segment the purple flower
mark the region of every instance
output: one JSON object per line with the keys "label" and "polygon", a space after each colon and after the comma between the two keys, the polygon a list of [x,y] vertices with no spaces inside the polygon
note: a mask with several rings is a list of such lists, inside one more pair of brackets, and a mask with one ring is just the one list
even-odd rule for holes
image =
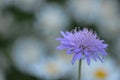
{"label": "purple flower", "polygon": [[61,31],[61,35],[64,36],[56,39],[59,41],[60,41],[61,45],[57,47],[57,49],[62,50],[67,49],[67,52],[65,53],[69,54],[73,54],[73,58],[71,62],[73,65],[74,63],[76,60],[76,59],[81,60],[79,59],[84,60],[84,58],[87,62],[89,66],[91,59],[96,60],[94,61],[101,60],[99,61],[103,62],[103,57],[107,55],[107,52],[105,51],[108,45],[104,43],[104,40],[100,40],[97,36],[98,35],[91,30],[86,29],[88,28],[84,28],[83,30],[79,30],[77,31],[76,29],[70,32],[66,31],[66,32]]}

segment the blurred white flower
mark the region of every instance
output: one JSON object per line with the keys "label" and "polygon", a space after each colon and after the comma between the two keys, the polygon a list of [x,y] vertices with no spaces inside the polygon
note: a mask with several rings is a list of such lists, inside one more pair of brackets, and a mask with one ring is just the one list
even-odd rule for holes
{"label": "blurred white flower", "polygon": [[99,31],[100,29],[101,34],[103,34],[103,36],[107,38],[112,39],[117,38],[115,37],[119,36],[120,25],[120,21],[118,13],[118,9],[117,2],[115,1],[110,0],[108,1],[102,1],[100,7],[100,9],[99,22],[97,23],[98,27]]}
{"label": "blurred white flower", "polygon": [[29,65],[29,67],[27,69],[29,70],[29,74],[31,74],[31,75],[41,79],[48,80],[55,80],[63,78],[63,79],[66,78],[70,78],[70,80],[71,80],[75,79],[73,77],[74,75],[70,72],[73,72],[75,67],[77,67],[72,65],[72,63],[71,65],[69,61],[71,58],[62,54],[64,52],[60,53],[62,52],[57,52],[56,55],[52,55],[48,57],[49,56],[47,56],[43,58],[41,59],[43,60],[37,60],[39,61],[32,63],[34,64]]}
{"label": "blurred white flower", "polygon": [[105,63],[96,62],[98,63],[94,62],[92,62],[92,63],[90,66],[86,65],[87,64],[83,61],[82,71],[83,75],[82,73],[83,80],[119,80],[120,78],[119,74],[120,75],[119,69],[116,65],[112,59],[107,59],[103,62]]}
{"label": "blurred white flower", "polygon": [[69,64],[60,58],[56,56],[51,56],[53,57],[48,57],[50,58],[46,57],[41,64],[40,62],[39,62],[33,65],[31,68],[35,76],[39,77],[46,80],[56,80],[64,77],[64,78],[68,77],[72,69],[72,68],[71,64]]}
{"label": "blurred white flower", "polygon": [[75,19],[78,23],[82,21],[85,21],[86,23],[95,22],[99,16],[97,15],[99,15],[100,1],[96,0],[69,0],[67,3],[67,7],[70,12],[71,14],[72,12],[72,16],[73,15]]}
{"label": "blurred white flower", "polygon": [[14,44],[12,49],[12,53],[11,56],[14,63],[16,67],[20,70],[24,72],[28,72],[29,74],[29,68],[30,66],[38,61],[40,61],[42,59],[45,52],[44,51],[44,45],[37,40],[36,38],[32,37],[22,37],[24,38],[20,38],[16,40]]}
{"label": "blurred white flower", "polygon": [[70,0],[67,2],[67,6],[70,13],[71,12],[75,19],[78,23],[84,21],[87,23],[95,23],[95,25],[99,27],[96,27],[100,30],[101,34],[103,34],[104,37],[112,39],[113,38],[117,37],[120,34],[118,33],[120,29],[120,21],[118,12],[119,8],[117,2],[118,1],[108,0]]}
{"label": "blurred white flower", "polygon": [[50,34],[52,33],[52,35],[55,35],[59,33],[57,32],[67,27],[70,23],[69,21],[70,21],[67,15],[63,9],[62,8],[62,7],[57,4],[53,3],[55,4],[47,4],[44,6],[43,6],[42,10],[37,13],[36,14],[35,30],[39,32],[40,32],[40,30],[45,34],[49,35]]}
{"label": "blurred white flower", "polygon": [[[73,55],[66,54],[66,51],[61,51],[55,50],[54,54],[55,52],[55,55],[58,55],[56,56],[66,64],[66,69],[68,67],[69,68],[69,72],[67,73],[69,78],[71,79],[69,80],[77,80],[78,78],[78,69],[77,71],[78,66],[78,62],[75,62],[77,63],[73,65],[72,66],[71,61]],[[68,57],[68,55],[69,55],[69,56]]]}
{"label": "blurred white flower", "polygon": [[[36,13],[36,20],[34,28],[37,33],[38,31],[38,34],[42,34],[45,38],[45,44],[49,45],[47,47],[52,51],[53,51],[57,45],[57,41],[56,43],[55,40],[60,33],[58,33],[62,30],[63,30],[69,26],[70,22],[70,20],[67,14],[61,6],[57,4],[53,3],[49,4],[44,5],[42,9]],[[52,53],[54,52],[50,52]]]}
{"label": "blurred white flower", "polygon": [[70,13],[72,13],[72,14],[77,22],[80,23],[78,22],[85,21],[87,23],[93,23],[97,24],[98,27],[100,25],[101,26],[105,25],[103,26],[109,26],[108,24],[116,25],[115,21],[117,20],[119,15],[118,12],[119,8],[118,7],[117,1],[109,0],[70,0],[67,2],[67,6]]}
{"label": "blurred white flower", "polygon": [[57,42],[55,40],[60,33],[58,33],[62,30],[63,30],[69,26],[70,22],[70,20],[68,16],[64,10],[60,5],[53,3],[49,4],[47,4],[43,6],[42,10],[38,11],[36,14],[36,20],[34,28],[36,32],[41,35],[41,33],[44,37],[46,41],[45,43],[48,48],[46,48],[50,50],[50,53],[54,53],[52,51],[54,50],[57,45]]}

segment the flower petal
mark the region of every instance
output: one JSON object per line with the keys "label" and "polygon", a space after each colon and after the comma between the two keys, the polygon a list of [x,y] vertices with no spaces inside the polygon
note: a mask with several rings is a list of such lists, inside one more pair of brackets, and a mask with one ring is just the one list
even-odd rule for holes
{"label": "flower petal", "polygon": [[72,59],[71,63],[74,64],[77,58],[78,58],[79,61],[82,57],[82,54],[80,53],[76,54],[75,54]]}
{"label": "flower petal", "polygon": [[108,55],[106,54],[108,53],[104,50],[103,49],[100,53],[104,56]]}
{"label": "flower petal", "polygon": [[88,65],[90,65],[90,57],[87,57],[86,60]]}
{"label": "flower petal", "polygon": [[64,41],[66,39],[62,38],[57,38],[56,40],[60,41]]}
{"label": "flower petal", "polygon": [[68,49],[66,53],[69,54],[73,54],[74,51],[72,49]]}
{"label": "flower petal", "polygon": [[78,57],[78,59],[79,61],[82,57],[82,53],[78,53],[77,55]]}
{"label": "flower petal", "polygon": [[96,57],[98,59],[103,63],[103,61],[97,54]]}
{"label": "flower petal", "polygon": [[69,37],[62,31],[61,30],[61,35],[65,38],[67,39]]}
{"label": "flower petal", "polygon": [[78,48],[74,50],[74,52],[79,53],[81,50]]}
{"label": "flower petal", "polygon": [[84,53],[86,56],[90,56],[90,52],[85,51]]}
{"label": "flower petal", "polygon": [[72,59],[71,63],[74,64],[77,58],[77,54],[75,54]]}
{"label": "flower petal", "polygon": [[90,57],[95,61],[97,61],[96,57],[93,55]]}
{"label": "flower petal", "polygon": [[55,49],[62,50],[67,49],[63,46],[61,45],[59,46]]}

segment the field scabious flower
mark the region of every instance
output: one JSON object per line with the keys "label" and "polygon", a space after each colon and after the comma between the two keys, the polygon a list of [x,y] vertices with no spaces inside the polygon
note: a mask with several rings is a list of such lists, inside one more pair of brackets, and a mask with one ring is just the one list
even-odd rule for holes
{"label": "field scabious flower", "polygon": [[89,30],[86,28],[82,29],[84,30],[78,30],[76,29],[70,32],[66,31],[66,32],[61,31],[61,35],[64,36],[56,39],[59,41],[60,41],[61,45],[56,48],[60,50],[68,49],[66,53],[69,54],[73,54],[73,58],[71,62],[73,65],[74,63],[76,60],[76,59],[81,60],[87,59],[86,60],[89,66],[91,59],[92,59],[96,61],[99,60],[102,62],[103,62],[103,57],[107,55],[106,49],[108,45],[104,43],[104,40],[100,40],[97,35],[96,33],[91,30]]}

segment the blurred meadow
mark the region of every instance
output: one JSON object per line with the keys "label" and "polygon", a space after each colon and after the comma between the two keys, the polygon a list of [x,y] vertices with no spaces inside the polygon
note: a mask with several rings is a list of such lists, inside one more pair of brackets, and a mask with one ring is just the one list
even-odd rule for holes
{"label": "blurred meadow", "polygon": [[78,60],[73,66],[71,63],[72,55],[68,55],[67,56],[66,51],[62,51],[56,50],[56,47],[60,44],[58,43],[60,42],[56,41],[56,38],[60,37],[60,31],[70,31],[78,27],[91,29],[97,33],[100,38],[101,39],[105,40],[105,41],[108,45],[108,50],[107,48],[108,56],[104,58],[104,63],[99,62],[101,61],[95,62],[93,61],[89,67],[85,61],[82,62],[82,80],[120,80],[120,0],[0,0],[0,80],[77,80],[78,74]]}

